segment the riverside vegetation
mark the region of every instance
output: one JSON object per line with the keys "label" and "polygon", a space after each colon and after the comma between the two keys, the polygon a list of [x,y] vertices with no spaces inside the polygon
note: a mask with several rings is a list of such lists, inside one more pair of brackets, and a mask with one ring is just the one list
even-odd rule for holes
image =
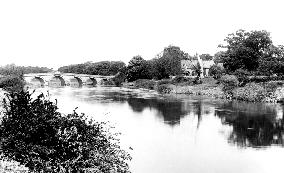
{"label": "riverside vegetation", "polygon": [[[133,57],[129,62],[127,66],[125,64],[117,62],[101,62],[92,64],[88,63],[62,67],[61,69],[68,69],[75,73],[80,69],[88,73],[95,74],[103,72],[113,72],[115,68],[118,72],[114,78],[109,83],[120,87],[123,82],[125,87],[138,88],[154,89],[162,93],[188,94],[212,96],[218,98],[234,99],[238,100],[256,102],[276,102],[283,101],[284,57],[284,46],[280,45],[274,45],[268,31],[251,31],[239,30],[234,33],[228,35],[224,40],[225,43],[218,46],[224,50],[212,56],[208,54],[201,54],[200,58],[204,60],[212,60],[216,63],[209,70],[210,78],[201,79],[201,65],[193,65],[192,70],[198,75],[194,79],[182,77],[184,72],[181,67],[181,60],[196,60],[198,56],[191,56],[176,46],[171,45],[167,47],[153,59],[145,60],[139,55]],[[174,76],[176,77],[173,79],[169,77]]]}
{"label": "riverside vegetation", "polygon": [[75,110],[71,113],[67,115],[61,114],[58,110],[57,103],[52,102],[45,96],[41,94],[33,98],[32,94],[28,91],[24,91],[24,82],[21,76],[13,75],[7,75],[1,78],[0,85],[3,90],[1,92],[2,96],[0,118],[0,171],[9,173],[26,172],[36,173],[45,172],[72,173],[84,172],[105,173],[129,173],[128,161],[132,159],[127,151],[120,148],[119,142],[118,133],[110,132],[110,126],[103,122],[98,122],[87,117],[83,114],[78,114]]}

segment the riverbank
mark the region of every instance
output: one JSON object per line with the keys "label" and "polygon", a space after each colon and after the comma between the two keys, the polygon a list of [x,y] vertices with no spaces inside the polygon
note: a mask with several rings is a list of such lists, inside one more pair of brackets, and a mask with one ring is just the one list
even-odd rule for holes
{"label": "riverbank", "polygon": [[174,81],[174,79],[162,80],[158,80],[160,81],[142,79],[129,83],[124,83],[123,87],[130,88],[139,88],[144,89],[155,90],[162,94],[181,94],[196,95],[207,96],[220,99],[235,100],[251,102],[266,102],[273,103],[284,102],[284,81],[274,81],[258,83],[253,83],[255,82],[248,83],[244,86],[240,87],[234,87],[229,91],[224,89],[224,85],[218,81],[212,78],[203,78],[199,84],[194,83],[193,79],[181,79]]}

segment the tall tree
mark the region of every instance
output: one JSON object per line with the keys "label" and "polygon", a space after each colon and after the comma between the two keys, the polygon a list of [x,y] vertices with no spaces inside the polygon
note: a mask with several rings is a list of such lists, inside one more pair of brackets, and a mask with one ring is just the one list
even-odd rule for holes
{"label": "tall tree", "polygon": [[128,81],[134,81],[138,79],[150,79],[151,77],[148,66],[148,64],[139,54],[138,56],[134,56],[129,62],[128,66],[127,67],[127,77]]}
{"label": "tall tree", "polygon": [[224,41],[228,44],[219,46],[227,49],[224,55],[224,60],[223,58],[224,66],[225,68],[230,71],[234,71],[238,69],[244,69],[250,71],[254,71],[258,68],[259,64],[259,60],[264,56],[272,45],[272,41],[268,32],[263,30],[264,31],[255,31],[247,32],[244,30],[239,30],[235,33],[229,34],[225,39]]}
{"label": "tall tree", "polygon": [[182,51],[179,47],[175,46],[169,46],[165,48],[164,49],[162,55],[160,58],[160,63],[163,64],[163,65],[165,69],[165,73],[168,75],[177,75],[182,73],[181,64],[181,60],[186,59],[188,59],[188,54]]}

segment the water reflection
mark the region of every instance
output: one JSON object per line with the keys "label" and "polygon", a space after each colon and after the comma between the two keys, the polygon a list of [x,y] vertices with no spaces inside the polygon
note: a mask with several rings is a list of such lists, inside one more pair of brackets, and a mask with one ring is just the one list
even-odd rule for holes
{"label": "water reflection", "polygon": [[134,112],[141,112],[147,108],[156,110],[158,113],[155,115],[162,117],[164,122],[168,124],[173,126],[174,125],[179,124],[181,118],[188,114],[191,110],[183,109],[183,103],[179,101],[175,100],[171,100],[152,98],[151,99],[137,98],[132,97],[127,99],[127,102]]}
{"label": "water reflection", "polygon": [[284,146],[284,129],[283,110],[283,106],[277,105],[268,105],[259,103],[255,104],[240,102],[229,102],[220,104],[218,109],[216,109],[215,114],[217,116],[221,119],[223,124],[227,124],[233,127],[233,130],[229,136],[228,141],[241,147],[263,147],[273,145],[279,145]]}
{"label": "water reflection", "polygon": [[158,95],[157,93],[138,90],[131,90],[114,87],[104,87],[88,88],[86,87],[81,89],[69,88],[54,89],[53,93],[58,96],[63,94],[61,93],[65,91],[65,95],[74,99],[92,104],[98,104],[110,106],[114,103],[123,105],[127,104],[132,111],[141,115],[146,110],[150,110],[152,114],[160,119],[162,123],[169,125],[172,127],[178,126],[184,117],[196,117],[196,127],[198,130],[206,116],[213,116],[225,126],[232,127],[231,130],[227,130],[224,136],[228,141],[230,143],[242,147],[262,147],[274,145],[284,146],[284,112],[283,114],[284,107],[283,105],[237,102],[230,102],[198,97],[180,96],[182,97],[164,96]]}

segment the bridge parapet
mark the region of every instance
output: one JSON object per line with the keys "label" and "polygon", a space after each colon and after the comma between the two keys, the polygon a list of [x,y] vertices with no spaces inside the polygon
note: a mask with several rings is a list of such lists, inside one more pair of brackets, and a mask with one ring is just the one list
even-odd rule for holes
{"label": "bridge parapet", "polygon": [[36,84],[42,86],[46,85],[50,86],[54,86],[56,87],[68,85],[69,86],[73,86],[74,83],[74,87],[78,85],[78,86],[87,85],[94,85],[92,86],[99,85],[103,85],[112,78],[115,76],[111,76],[91,75],[84,74],[64,73],[38,73],[36,74],[25,74],[24,77],[27,82],[31,84]]}

